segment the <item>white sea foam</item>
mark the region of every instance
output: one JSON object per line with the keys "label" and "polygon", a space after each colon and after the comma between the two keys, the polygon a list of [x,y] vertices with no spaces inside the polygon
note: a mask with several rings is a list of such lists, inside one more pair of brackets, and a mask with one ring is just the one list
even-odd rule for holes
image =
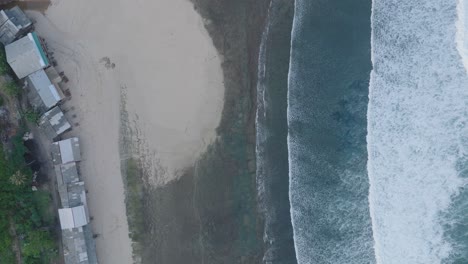
{"label": "white sea foam", "polygon": [[463,63],[465,68],[468,74],[468,18],[467,14],[468,10],[468,0],[458,0],[457,13],[458,13],[457,30],[456,39],[458,52],[462,58]]}
{"label": "white sea foam", "polygon": [[[331,157],[315,149],[307,140],[309,132],[306,128],[314,117],[310,113],[314,111],[309,108],[306,102],[316,95],[311,88],[314,84],[314,78],[307,78],[306,72],[313,76],[318,73],[308,71],[306,62],[310,57],[304,54],[307,52],[320,53],[320,50],[304,49],[312,47],[305,45],[305,41],[311,41],[307,37],[310,24],[310,20],[306,24],[307,16],[312,14],[310,10],[319,6],[311,5],[311,1],[296,0],[291,40],[291,47],[288,87],[288,106],[287,111],[289,131],[287,138],[288,143],[290,188],[289,193],[292,222],[297,263],[302,264],[328,263],[333,264],[375,263],[372,242],[366,196],[367,192],[367,175],[360,164],[364,155],[360,155],[356,149],[351,149],[345,153]],[[332,183],[333,187],[326,185],[330,184],[323,180],[323,191],[321,190],[319,177],[325,174],[329,175],[331,180],[340,178]],[[354,104],[353,111],[364,111],[365,103]],[[354,142],[353,132],[347,135],[347,139]],[[352,92],[346,92],[342,94],[347,100]],[[324,5],[324,11],[332,5]],[[317,167],[309,166],[313,162]],[[349,100],[354,103],[355,97]],[[363,130],[362,125],[359,129]],[[356,106],[360,104],[361,108]],[[343,164],[346,159],[346,165]]]}
{"label": "white sea foam", "polygon": [[372,220],[377,263],[390,263],[440,263],[449,256],[455,246],[444,239],[443,220],[440,216],[450,205],[452,199],[466,182],[458,174],[456,164],[458,160],[468,156],[468,148],[466,143],[468,132],[468,79],[459,53],[460,49],[460,26],[457,22],[457,0],[374,0],[372,18],[372,60],[374,68],[371,74],[368,114],[368,172],[371,185],[369,199]]}
{"label": "white sea foam", "polygon": [[[302,258],[303,255],[301,254],[300,247],[298,243],[299,238],[296,232],[300,232],[297,227],[295,223],[295,217],[298,212],[294,212],[295,208],[292,202],[292,195],[295,190],[291,188],[293,180],[292,174],[292,170],[293,170],[291,161],[292,159],[292,152],[291,148],[292,144],[292,139],[290,134],[288,133],[287,137],[288,147],[289,174],[289,180],[290,184],[289,189],[290,211],[292,223],[293,232],[294,246],[298,263],[306,263]],[[290,61],[290,65],[288,75],[288,87],[291,87],[292,83],[295,82],[293,59],[293,49],[294,41],[297,37],[297,31],[298,23],[301,23],[302,13],[302,8],[299,3],[301,1],[295,0],[294,3],[294,14],[292,26],[291,39]],[[290,97],[290,89],[288,89],[287,94],[287,102],[288,100],[287,112],[288,126],[292,116]]]}
{"label": "white sea foam", "polygon": [[271,22],[270,21],[270,11],[272,2],[271,1],[268,9],[267,22],[262,36],[258,58],[257,101],[256,124],[256,148],[257,166],[256,173],[257,193],[260,209],[264,215],[265,219],[265,224],[264,241],[267,241],[267,230],[269,222],[269,216],[266,211],[265,204],[266,189],[265,186],[265,172],[264,172],[266,164],[264,162],[265,145],[269,137],[268,132],[264,125],[266,114],[267,103],[265,95],[266,54],[266,44]]}

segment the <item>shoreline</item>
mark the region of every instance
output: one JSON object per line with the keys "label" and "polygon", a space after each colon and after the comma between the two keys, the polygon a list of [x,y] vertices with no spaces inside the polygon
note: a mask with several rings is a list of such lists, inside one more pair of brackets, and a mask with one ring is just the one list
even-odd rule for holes
{"label": "shoreline", "polygon": [[294,11],[294,1],[288,0],[273,0],[270,6],[268,24],[264,34],[260,57],[258,90],[257,121],[257,141],[256,145],[258,197],[260,210],[264,216],[265,221],[264,240],[266,246],[263,262],[271,264],[297,264],[290,213],[289,194],[289,167],[287,138],[288,134],[287,117],[287,98],[292,26]]}
{"label": "shoreline", "polygon": [[[96,240],[99,263],[133,263],[132,254],[124,192],[125,185],[121,176],[121,160],[119,143],[121,119],[120,106],[123,86],[131,90],[127,101],[130,111],[132,129],[139,130],[145,145],[134,154],[138,159],[145,158],[148,162],[153,156],[143,152],[156,153],[155,145],[171,143],[167,148],[180,148],[179,158],[162,161],[171,168],[166,170],[170,177],[155,182],[150,179],[146,183],[157,186],[177,178],[176,167],[183,168],[214,139],[218,116],[222,115],[215,105],[222,105],[222,101],[216,99],[220,92],[212,91],[223,79],[216,77],[216,51],[208,45],[212,41],[196,30],[187,16],[197,19],[198,15],[190,7],[190,3],[169,1],[162,5],[170,11],[164,9],[158,4],[161,19],[174,13],[185,18],[172,25],[177,27],[166,32],[163,22],[155,34],[132,32],[133,23],[141,22],[151,30],[155,30],[154,25],[147,22],[154,10],[145,11],[149,14],[138,20],[129,20],[136,11],[142,12],[143,1],[132,4],[121,4],[124,22],[119,22],[119,12],[90,18],[95,11],[108,6],[104,0],[92,8],[78,1],[54,1],[44,15],[34,11],[27,12],[36,22],[36,31],[45,38],[52,50],[60,68],[71,81],[64,87],[72,92],[72,99],[64,104],[64,111],[74,125],[74,129],[66,135],[81,135],[83,157],[81,171],[89,191],[88,198],[93,230],[98,236]],[[118,31],[134,35],[133,39],[144,39],[144,48],[133,47],[130,43],[118,42]],[[180,54],[164,51],[165,40],[171,40],[191,47]],[[161,120],[173,128],[166,131],[157,125],[152,127],[133,126],[137,123],[147,125]],[[192,90],[184,91],[186,99],[177,97],[183,92],[178,88],[184,88],[180,80],[189,82]],[[192,42],[172,39],[174,31]],[[186,78],[167,79],[182,70]],[[152,72],[157,69],[161,72],[170,72],[155,79]],[[93,23],[108,27],[105,35],[100,28],[94,28]],[[144,50],[158,53],[159,57],[149,57]],[[155,173],[152,167],[143,169],[154,177]],[[191,58],[191,63],[186,61],[182,68],[177,66],[187,58]],[[159,52],[152,44],[163,45]],[[162,114],[174,119],[171,124]],[[204,122],[187,123],[187,119]],[[162,113],[159,117],[147,114],[152,113]],[[180,51],[180,45],[175,45],[174,51]],[[215,56],[206,57],[212,50]],[[156,81],[156,90],[150,85]],[[153,38],[160,33],[163,38]],[[172,64],[163,63],[173,59]],[[108,46],[118,43],[117,47]],[[99,36],[99,41],[92,39]],[[159,139],[154,137],[155,131]],[[176,144],[183,141],[181,146]],[[132,51],[126,53],[121,50]]]}
{"label": "shoreline", "polygon": [[[46,18],[36,12],[31,12],[39,22],[37,27],[40,34],[44,36],[55,53],[58,63],[69,77],[73,100],[66,104],[68,116],[78,116],[73,133],[78,133],[83,140],[83,152],[87,160],[83,161],[83,169],[89,191],[90,211],[94,218],[92,225],[95,233],[100,235],[96,240],[100,263],[128,263],[132,261],[131,240],[144,243],[134,243],[133,262],[153,263],[157,259],[164,263],[182,261],[218,261],[240,259],[244,262],[260,262],[264,254],[263,235],[263,218],[257,207],[255,144],[255,124],[258,51],[263,30],[269,1],[237,4],[232,13],[229,4],[206,0],[194,1],[194,7],[209,34],[209,42],[216,47],[217,53],[222,60],[222,74],[225,90],[223,107],[215,137],[210,140],[202,140],[202,147],[191,153],[191,158],[199,158],[194,167],[190,166],[191,161],[185,161],[179,170],[167,173],[176,176],[162,181],[154,180],[154,176],[161,172],[155,158],[157,143],[146,136],[154,131],[140,124],[146,124],[149,117],[144,115],[148,108],[137,103],[146,101],[145,93],[137,97],[133,94],[126,98],[130,131],[129,141],[122,141],[122,91],[132,89],[138,78],[133,71],[133,76],[126,74],[125,64],[131,57],[122,54],[113,49],[92,47],[91,37],[103,37],[95,30],[90,33],[83,32],[94,23],[112,24],[108,30],[116,34],[118,26],[102,17],[92,21],[79,15],[67,16],[67,12],[90,15],[84,4],[56,0],[46,12]],[[134,184],[125,174],[136,174],[136,185],[129,187],[129,183]],[[137,236],[139,225],[146,231],[143,238]],[[195,154],[208,147],[200,157]],[[132,217],[132,210],[142,213]],[[138,59],[140,63],[145,60],[145,56]],[[226,222],[225,217],[234,217]]]}
{"label": "shoreline", "polygon": [[264,254],[263,229],[263,218],[258,210],[255,171],[255,124],[258,51],[269,1],[230,3],[207,0],[194,1],[195,8],[202,16],[215,46],[223,58],[222,62],[225,87],[224,106],[221,121],[217,130],[218,138],[199,159],[194,167],[186,170],[184,176],[162,187],[147,190],[145,194],[145,229],[149,231],[143,239],[142,263],[229,263],[233,262],[252,263],[261,263]]}

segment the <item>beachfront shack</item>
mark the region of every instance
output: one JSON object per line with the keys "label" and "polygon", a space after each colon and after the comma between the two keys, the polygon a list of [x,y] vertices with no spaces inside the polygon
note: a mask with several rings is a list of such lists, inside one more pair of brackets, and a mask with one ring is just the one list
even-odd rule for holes
{"label": "beachfront shack", "polygon": [[97,264],[97,258],[95,248],[95,244],[92,237],[92,233],[89,226],[85,226],[81,227],[75,228],[70,229],[62,230],[62,240],[64,255],[65,264]]}
{"label": "beachfront shack", "polygon": [[56,106],[50,110],[43,114],[39,120],[39,126],[41,129],[49,139],[56,139],[60,135],[70,129],[72,128],[69,122],[68,122],[60,108]]}
{"label": "beachfront shack", "polygon": [[[55,169],[62,209],[59,209],[59,215],[62,232],[62,240],[65,264],[97,264],[97,258],[92,230],[88,225],[90,219],[87,204],[84,182],[80,181],[76,162],[67,162],[69,163],[56,165]],[[55,144],[58,148],[60,144]]]}
{"label": "beachfront shack", "polygon": [[63,209],[59,209],[59,216],[62,232],[62,240],[64,255],[65,264],[97,264],[97,257],[95,247],[95,243],[92,231],[88,225],[90,219],[87,204],[84,182],[80,181],[75,161],[70,163],[57,165],[55,167],[60,197]]}
{"label": "beachfront shack", "polygon": [[4,45],[9,44],[18,38],[23,36],[32,29],[33,25],[31,21],[18,6],[12,8],[7,10],[0,10],[0,42]]}
{"label": "beachfront shack", "polygon": [[24,80],[24,86],[28,100],[31,105],[34,109],[40,113],[43,113],[51,108],[55,106],[63,100],[64,96],[61,90],[54,84],[53,84],[44,70],[41,69],[27,76]]}
{"label": "beachfront shack", "polygon": [[78,227],[80,228],[75,228],[67,230],[62,230],[62,239],[64,255],[64,259],[66,264],[86,264],[90,263],[87,251],[87,247],[83,227]]}
{"label": "beachfront shack", "polygon": [[[84,183],[79,181],[66,184],[66,195],[61,197],[63,209],[59,209],[59,215],[62,231],[62,241],[64,252],[65,264],[73,264],[82,263],[97,264],[97,257],[95,247],[95,243],[92,231],[88,224],[90,220],[86,199],[86,193]],[[67,180],[74,180],[77,175],[73,174],[72,178]]]}
{"label": "beachfront shack", "polygon": [[44,50],[38,37],[36,33],[32,32],[27,34],[26,36],[5,46],[7,61],[19,79],[21,79],[37,71],[45,68],[49,66],[49,62],[45,54]]}
{"label": "beachfront shack", "polygon": [[89,218],[88,216],[84,205],[80,205],[75,207],[67,208],[63,208],[59,209],[59,217],[61,226],[61,230],[74,228],[81,227],[89,223]]}
{"label": "beachfront shack", "polygon": [[76,162],[81,161],[81,156],[80,143],[77,137],[67,139],[52,143],[52,149],[51,147],[52,155],[52,160],[54,165],[66,164],[70,162]]}
{"label": "beachfront shack", "polygon": [[69,193],[70,195],[69,188],[69,184],[78,183],[79,179],[77,168],[75,162],[65,164],[55,165],[55,171],[57,182],[58,190],[61,201],[62,207],[69,207],[69,198],[70,200]]}

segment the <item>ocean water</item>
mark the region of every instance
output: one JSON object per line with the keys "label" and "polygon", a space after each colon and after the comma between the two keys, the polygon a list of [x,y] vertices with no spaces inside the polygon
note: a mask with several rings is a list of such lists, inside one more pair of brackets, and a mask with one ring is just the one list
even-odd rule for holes
{"label": "ocean water", "polygon": [[287,136],[288,132],[287,119],[287,103],[288,77],[292,22],[294,10],[294,0],[273,0],[269,6],[267,24],[263,33],[259,59],[257,94],[257,115],[256,119],[257,129],[256,151],[257,159],[257,179],[259,207],[265,221],[263,238],[265,243],[265,251],[262,263],[275,264],[292,264],[297,263],[295,255],[293,236],[290,213],[289,194],[289,180]]}
{"label": "ocean water", "polygon": [[[257,179],[260,207],[266,217],[264,240],[266,244],[265,263],[351,263],[415,264],[444,263],[468,264],[468,113],[468,0],[353,0],[295,0],[290,39],[277,28],[291,20],[276,5],[282,1],[272,1],[259,59],[259,81],[257,89]],[[289,64],[287,77],[279,65]],[[282,48],[290,51],[289,60],[280,52]],[[290,212],[290,218],[284,215],[287,208]],[[289,249],[294,246],[294,255]]]}
{"label": "ocean water", "polygon": [[418,1],[374,0],[372,18],[372,54],[373,70],[371,75],[368,114],[368,147],[369,157],[368,166],[371,189],[369,197],[375,243],[376,256],[379,263],[468,263],[468,194],[464,187],[468,181],[468,81],[462,58],[463,32],[456,32],[463,29],[459,21],[461,8],[457,10],[458,0],[430,0]]}
{"label": "ocean water", "polygon": [[288,142],[290,186],[289,190],[296,256],[298,263],[375,263],[372,230],[368,201],[367,150],[366,146],[368,90],[371,67],[370,33],[371,0],[341,1],[311,0],[296,0],[293,26],[288,89]]}

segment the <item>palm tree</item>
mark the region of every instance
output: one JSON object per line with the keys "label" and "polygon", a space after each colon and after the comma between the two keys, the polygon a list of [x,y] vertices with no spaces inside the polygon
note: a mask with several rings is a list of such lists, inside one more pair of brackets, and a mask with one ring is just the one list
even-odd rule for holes
{"label": "palm tree", "polygon": [[20,171],[19,170],[13,174],[10,178],[10,182],[15,185],[18,186],[23,185],[25,183],[26,179],[26,175],[25,175]]}

